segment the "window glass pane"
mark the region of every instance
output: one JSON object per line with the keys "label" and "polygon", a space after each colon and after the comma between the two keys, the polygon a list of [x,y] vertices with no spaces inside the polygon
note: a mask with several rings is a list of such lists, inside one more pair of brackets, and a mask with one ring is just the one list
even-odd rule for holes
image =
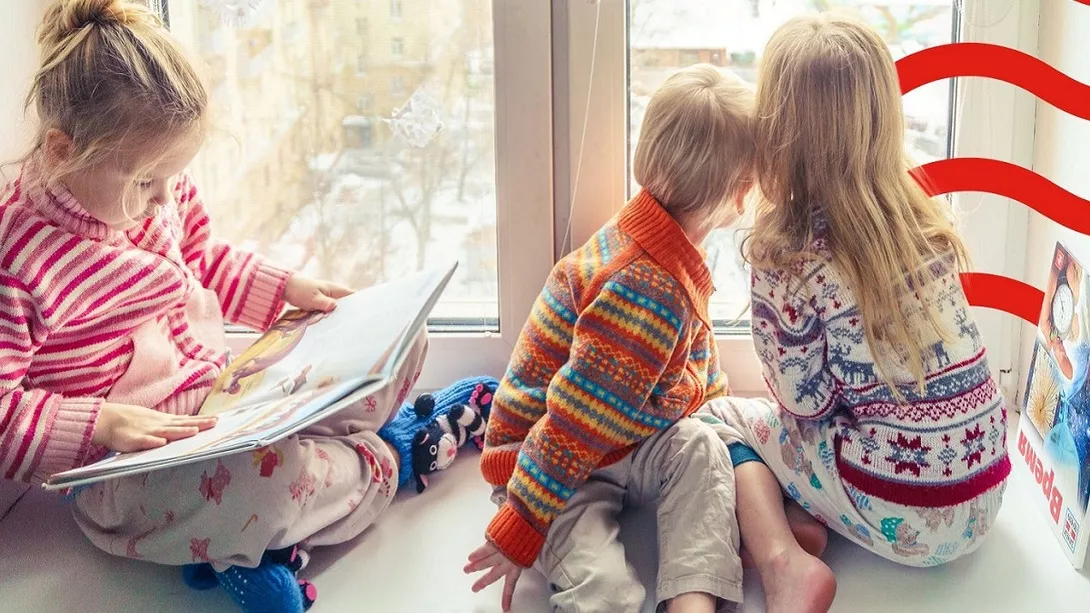
{"label": "window glass pane", "polygon": [[306,274],[362,288],[425,267],[458,260],[460,269],[432,316],[439,321],[490,329],[498,327],[493,60],[491,0],[264,0],[244,24],[226,25],[215,8],[199,2],[175,0],[170,3],[171,27],[207,68],[215,111],[212,135],[192,167],[214,218],[217,234]]}
{"label": "window glass pane", "polygon": [[[728,67],[745,79],[755,83],[761,52],[773,31],[791,17],[831,10],[847,10],[867,20],[885,38],[895,59],[923,48],[952,42],[955,0],[629,0],[629,55],[630,155],[635,148],[645,107],[652,93],[668,76],[681,67],[702,62]],[[948,82],[934,82],[905,96],[906,140],[909,155],[920,164],[948,157],[951,126],[951,89]],[[714,233],[705,245],[718,290],[712,301],[712,316],[718,324],[748,318],[749,279],[739,255],[740,234],[730,229]],[[630,188],[633,192],[639,187],[632,178]]]}

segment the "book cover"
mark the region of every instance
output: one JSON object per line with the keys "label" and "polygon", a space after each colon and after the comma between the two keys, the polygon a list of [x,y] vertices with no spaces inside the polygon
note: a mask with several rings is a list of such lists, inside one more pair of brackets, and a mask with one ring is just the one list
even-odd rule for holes
{"label": "book cover", "polygon": [[1087,509],[1090,490],[1090,384],[1090,302],[1088,276],[1078,261],[1058,243],[1052,260],[1027,381],[1024,404],[1017,437],[1017,454],[1036,484],[1040,505],[1065,554],[1075,568],[1083,568],[1090,531],[1087,527]]}

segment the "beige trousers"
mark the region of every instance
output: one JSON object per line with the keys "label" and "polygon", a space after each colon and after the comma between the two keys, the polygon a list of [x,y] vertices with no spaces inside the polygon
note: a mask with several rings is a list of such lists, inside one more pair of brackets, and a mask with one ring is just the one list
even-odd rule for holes
{"label": "beige trousers", "polygon": [[111,554],[168,565],[210,561],[219,570],[231,565],[256,566],[267,549],[332,545],[352,539],[369,526],[388,507],[397,490],[398,466],[385,442],[376,435],[377,430],[394,417],[420,374],[428,344],[426,333],[420,335],[392,383],[364,401],[339,412],[297,434],[261,450],[99,483],[78,494],[72,512],[80,528],[97,547]]}
{"label": "beige trousers", "polygon": [[[660,611],[670,599],[688,592],[706,592],[720,599],[722,610],[733,610],[742,599],[742,567],[738,556],[739,536],[736,522],[733,468],[717,427],[697,418],[684,418],[673,426],[641,443],[634,452],[619,462],[594,472],[586,483],[579,488],[552,525],[535,568],[544,573],[550,585],[552,610],[561,613],[627,613],[640,611],[645,599],[645,590],[625,556],[624,546],[618,541],[618,515],[623,507],[657,503],[659,566],[655,598]],[[497,489],[496,503],[501,503],[505,490]]]}

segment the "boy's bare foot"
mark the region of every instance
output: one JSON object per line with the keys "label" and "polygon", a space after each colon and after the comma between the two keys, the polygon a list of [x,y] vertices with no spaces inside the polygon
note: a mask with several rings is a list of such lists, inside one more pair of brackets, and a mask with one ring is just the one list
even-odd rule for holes
{"label": "boy's bare foot", "polygon": [[765,595],[767,613],[827,613],[831,606],[835,596],[837,586],[835,576],[829,567],[820,560],[799,548],[792,548],[770,559],[765,568],[759,569]]}
{"label": "boy's bare foot", "polygon": [[[821,557],[828,543],[828,529],[807,512],[796,502],[792,500],[785,503],[785,512],[791,532],[803,550],[815,557]],[[740,553],[743,568],[750,569],[757,567],[754,560],[743,544]]]}

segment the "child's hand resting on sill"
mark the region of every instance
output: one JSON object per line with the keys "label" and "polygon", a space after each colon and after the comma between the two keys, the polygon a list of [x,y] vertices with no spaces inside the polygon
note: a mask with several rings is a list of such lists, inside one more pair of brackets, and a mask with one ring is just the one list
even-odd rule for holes
{"label": "child's hand resting on sill", "polygon": [[330,312],[335,308],[337,299],[350,295],[354,291],[327,281],[317,281],[296,275],[292,275],[287,282],[283,296],[285,302],[292,306],[304,311],[311,311]]}
{"label": "child's hand resting on sill", "polygon": [[138,406],[112,403],[104,403],[100,409],[92,436],[92,443],[121,453],[138,451],[160,447],[171,441],[187,438],[215,426],[216,416],[191,416],[173,415]]}
{"label": "child's hand resting on sill", "polygon": [[463,571],[467,574],[488,570],[488,572],[474,583],[472,589],[475,594],[502,578],[505,578],[502,599],[502,611],[510,612],[514,590],[523,569],[506,558],[502,552],[490,543],[486,543],[470,554],[468,562]]}

